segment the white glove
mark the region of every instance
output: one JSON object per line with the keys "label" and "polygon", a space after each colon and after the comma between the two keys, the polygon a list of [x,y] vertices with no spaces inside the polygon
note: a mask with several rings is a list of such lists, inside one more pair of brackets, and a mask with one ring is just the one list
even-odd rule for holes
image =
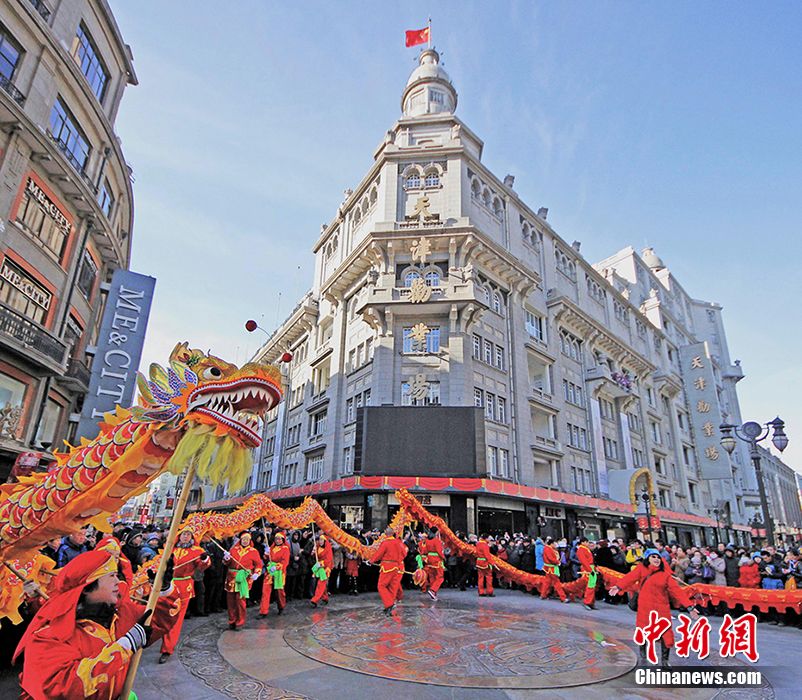
{"label": "white glove", "polygon": [[230,553],[226,551],[223,555],[223,561],[227,562],[228,561],[231,559],[231,555]]}
{"label": "white glove", "polygon": [[32,598],[39,596],[40,592],[38,584],[34,581],[29,579],[23,582],[23,591],[27,597]]}
{"label": "white glove", "polygon": [[257,574],[253,574],[251,577],[251,581],[254,582],[258,579],[259,575]]}
{"label": "white glove", "polygon": [[137,623],[122,637],[116,641],[117,643],[124,648],[132,652],[136,651],[144,646],[146,642],[146,632],[143,626]]}

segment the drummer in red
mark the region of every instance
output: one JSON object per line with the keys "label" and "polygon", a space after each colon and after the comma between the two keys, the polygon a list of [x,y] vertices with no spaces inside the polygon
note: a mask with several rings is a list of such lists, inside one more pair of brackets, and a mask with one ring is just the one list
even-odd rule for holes
{"label": "drummer in red", "polygon": [[[290,550],[283,532],[277,532],[267,558],[268,562],[264,575],[259,617],[262,618],[268,615],[270,605],[271,593],[275,588],[278,610],[280,616],[286,606],[285,584],[287,568],[290,560]],[[271,573],[271,568],[281,573],[275,576]]]}
{"label": "drummer in red", "polygon": [[206,551],[195,543],[195,535],[190,529],[184,529],[179,534],[178,540],[172,554],[174,565],[173,582],[181,599],[181,607],[175,624],[162,639],[161,652],[159,663],[165,663],[173,653],[179,638],[184,618],[191,600],[195,596],[193,574],[197,571],[204,571],[212,563]]}
{"label": "drummer in red", "polygon": [[369,562],[373,564],[380,564],[380,573],[378,581],[378,591],[384,606],[384,614],[390,617],[395,606],[398,591],[404,571],[404,559],[408,551],[406,546],[398,538],[395,531],[388,527],[385,531],[385,538],[381,542],[377,551]]}

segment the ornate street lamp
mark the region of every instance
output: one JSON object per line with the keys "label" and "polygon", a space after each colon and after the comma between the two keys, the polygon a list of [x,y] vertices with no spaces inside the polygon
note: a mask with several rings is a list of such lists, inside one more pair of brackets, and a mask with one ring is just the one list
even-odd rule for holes
{"label": "ornate street lamp", "polygon": [[722,511],[715,507],[712,511],[714,515],[716,522],[715,539],[715,543],[717,547],[720,542],[720,535],[719,531],[720,527],[720,522],[719,517],[722,513]]}
{"label": "ornate street lamp", "polygon": [[769,511],[758,448],[758,443],[764,440],[772,432],[772,443],[781,453],[787,447],[788,439],[784,431],[784,422],[777,416],[775,419],[763,425],[753,421],[749,421],[740,426],[725,423],[720,426],[721,434],[720,444],[729,454],[733,452],[739,439],[749,444],[750,448],[750,456],[754,466],[765,527],[768,545],[775,545],[772,521]]}
{"label": "ornate street lamp", "polygon": [[650,542],[652,539],[652,530],[651,507],[651,495],[646,485],[642,486],[641,498],[644,503],[647,521],[647,531]]}

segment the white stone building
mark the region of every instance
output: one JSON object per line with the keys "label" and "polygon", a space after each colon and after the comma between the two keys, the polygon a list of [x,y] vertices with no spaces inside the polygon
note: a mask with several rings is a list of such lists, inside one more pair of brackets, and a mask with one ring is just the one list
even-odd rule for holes
{"label": "white stone building", "polygon": [[[747,453],[737,452],[732,459],[717,446],[720,421],[740,422],[736,386],[744,372],[730,360],[719,305],[691,298],[651,248],[639,254],[629,247],[594,265],[582,258],[579,242],[566,243],[547,221],[548,211],[521,201],[511,176],[499,177],[482,164],[483,142],[456,116],[457,94],[434,49],[425,49],[402,94],[402,114],[375,150],[373,167],[346,196],[314,245],[316,263],[312,288],[255,356],[274,363],[286,350],[292,352],[287,399],[265,424],[265,440],[249,490],[270,491],[285,504],[315,493],[342,523],[378,527],[393,513],[395,486],[411,486],[461,530],[526,530],[571,535],[582,529],[591,537],[634,534],[635,524],[627,483],[638,468],[649,470],[663,537],[684,542],[712,540],[712,508],[727,512],[728,538],[745,540],[752,487]],[[475,458],[458,469],[449,464],[449,453],[463,454],[476,443]],[[207,505],[230,506],[239,502],[219,491],[207,494]],[[437,405],[463,411],[438,412]]]}

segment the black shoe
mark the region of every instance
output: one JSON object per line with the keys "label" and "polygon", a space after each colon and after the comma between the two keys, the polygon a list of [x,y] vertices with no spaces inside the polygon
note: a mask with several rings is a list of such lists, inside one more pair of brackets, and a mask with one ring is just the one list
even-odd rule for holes
{"label": "black shoe", "polygon": [[162,652],[160,656],[158,662],[159,664],[163,664],[167,662],[170,658],[170,654],[165,652]]}
{"label": "black shoe", "polygon": [[278,613],[276,614],[281,615],[283,612],[283,607],[279,607],[278,609]]}
{"label": "black shoe", "polygon": [[583,603],[583,607],[587,610],[593,611],[596,608],[593,606],[591,606]]}
{"label": "black shoe", "polygon": [[314,608],[317,608],[318,606],[319,605],[315,602],[310,600],[310,606]]}
{"label": "black shoe", "polygon": [[233,630],[232,631],[236,630],[236,624],[234,623],[229,623],[229,630]]}
{"label": "black shoe", "polygon": [[666,669],[670,669],[671,667],[670,662],[669,664],[670,647],[667,647],[661,639],[661,668]]}
{"label": "black shoe", "polygon": [[496,597],[495,594],[496,593],[489,593],[485,595],[487,595],[487,597]]}
{"label": "black shoe", "polygon": [[395,604],[392,605],[384,609],[384,613],[386,617],[391,617],[393,611],[395,607]]}
{"label": "black shoe", "polygon": [[328,599],[322,599],[321,601],[322,605],[328,605],[329,601]]}
{"label": "black shoe", "polygon": [[260,613],[258,616],[259,619],[262,619],[267,617],[267,613]]}

